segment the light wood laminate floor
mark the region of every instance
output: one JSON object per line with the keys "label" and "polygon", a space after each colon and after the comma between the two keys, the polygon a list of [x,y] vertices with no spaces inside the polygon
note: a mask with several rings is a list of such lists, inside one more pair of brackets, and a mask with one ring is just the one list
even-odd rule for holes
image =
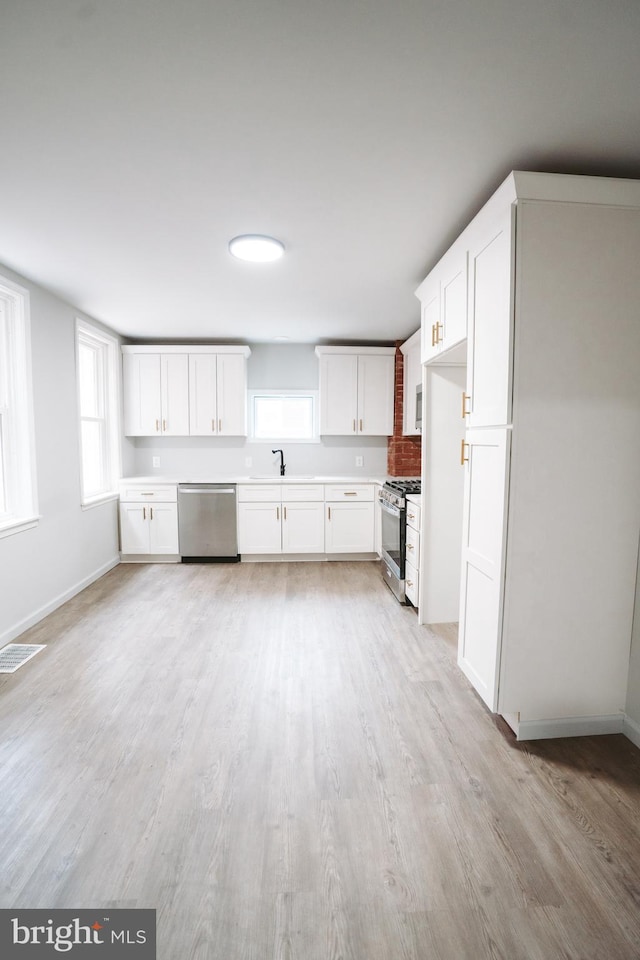
{"label": "light wood laminate floor", "polygon": [[225,565],[121,565],[20,638],[49,646],[15,674],[0,679],[0,907],[155,907],[158,912],[159,960],[618,960],[640,958],[640,752],[622,735],[518,744],[502,722],[488,713],[455,665],[454,630],[420,628],[413,610],[399,606],[370,562]]}

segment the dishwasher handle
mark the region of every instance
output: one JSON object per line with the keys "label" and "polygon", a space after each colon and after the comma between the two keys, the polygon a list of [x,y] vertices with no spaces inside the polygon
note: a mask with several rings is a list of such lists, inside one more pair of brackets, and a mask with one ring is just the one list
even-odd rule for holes
{"label": "dishwasher handle", "polygon": [[223,488],[219,487],[213,488],[195,488],[191,487],[187,488],[179,487],[178,491],[180,495],[189,494],[200,494],[198,495],[207,494],[235,494],[236,492],[234,487]]}

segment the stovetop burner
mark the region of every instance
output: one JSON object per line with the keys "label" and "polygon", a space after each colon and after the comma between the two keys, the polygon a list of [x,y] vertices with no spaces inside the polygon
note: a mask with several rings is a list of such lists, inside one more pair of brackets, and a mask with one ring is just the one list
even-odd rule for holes
{"label": "stovetop burner", "polygon": [[389,480],[385,482],[384,486],[389,489],[404,496],[412,494],[421,494],[421,478],[410,478],[408,479]]}

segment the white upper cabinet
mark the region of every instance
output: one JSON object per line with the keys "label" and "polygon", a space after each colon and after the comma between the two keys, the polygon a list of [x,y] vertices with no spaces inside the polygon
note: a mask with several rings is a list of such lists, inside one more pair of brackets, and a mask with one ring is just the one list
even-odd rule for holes
{"label": "white upper cabinet", "polygon": [[421,331],[419,330],[400,347],[403,357],[403,435],[420,435],[420,428],[416,427],[416,410],[417,388],[422,385],[421,340]]}
{"label": "white upper cabinet", "polygon": [[150,352],[128,352],[127,348],[123,348],[123,377],[125,432],[128,436],[181,435],[188,434],[189,413],[188,402],[188,359],[186,354],[165,354]]}
{"label": "white upper cabinet", "polygon": [[350,348],[346,347],[316,347],[320,363],[320,433],[326,435],[368,435],[391,436],[393,432],[395,365],[395,347]]}
{"label": "white upper cabinet", "polygon": [[447,355],[452,348],[464,343],[467,333],[467,295],[468,273],[467,251],[465,245],[454,245],[416,292],[422,303],[422,362],[429,362],[443,354]]}
{"label": "white upper cabinet", "polygon": [[512,287],[510,281],[513,258],[512,228],[513,208],[507,208],[493,223],[471,233],[469,255],[468,344],[467,389],[466,408],[469,427],[505,425],[511,422],[511,347],[513,323]]}
{"label": "white upper cabinet", "polygon": [[246,360],[251,351],[247,346],[128,346],[122,346],[125,435],[132,436],[215,436],[246,435]]}
{"label": "white upper cabinet", "polygon": [[189,355],[189,431],[191,435],[206,436],[246,436],[246,357],[242,354],[194,353]]}

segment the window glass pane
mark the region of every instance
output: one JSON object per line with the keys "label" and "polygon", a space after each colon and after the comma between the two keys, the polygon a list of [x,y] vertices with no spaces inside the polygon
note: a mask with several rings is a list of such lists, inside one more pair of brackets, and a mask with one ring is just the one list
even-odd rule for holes
{"label": "window glass pane", "polygon": [[80,343],[78,348],[79,354],[79,388],[80,412],[82,417],[97,417],[101,415],[99,398],[100,392],[99,361],[99,354],[96,349],[84,343]]}
{"label": "window glass pane", "polygon": [[309,396],[255,396],[254,401],[254,436],[258,439],[312,439],[314,435],[313,430],[313,398]]}
{"label": "window glass pane", "polygon": [[7,511],[5,489],[6,491],[4,456],[3,431],[4,424],[2,416],[0,414],[0,515],[4,514]]}
{"label": "window glass pane", "polygon": [[82,466],[83,478],[83,493],[86,498],[103,492],[104,488],[103,426],[102,421],[93,421],[83,420],[81,426]]}

